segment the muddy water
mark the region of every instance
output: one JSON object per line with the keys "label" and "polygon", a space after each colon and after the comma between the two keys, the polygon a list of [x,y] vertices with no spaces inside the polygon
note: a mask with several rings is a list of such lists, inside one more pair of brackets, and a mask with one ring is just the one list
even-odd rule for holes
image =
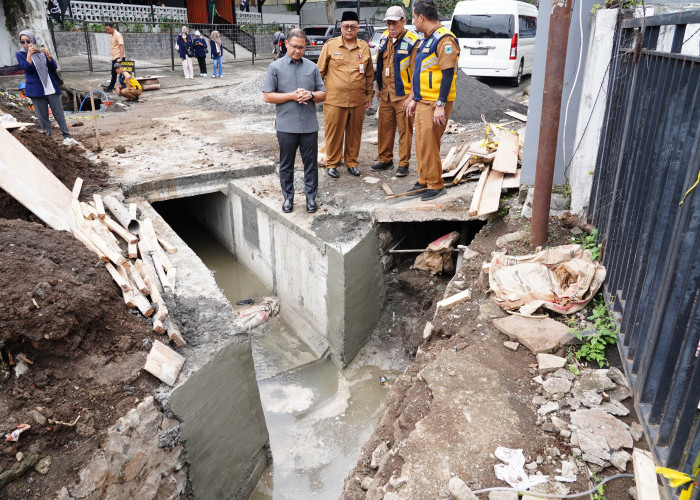
{"label": "muddy water", "polygon": [[[386,363],[381,349],[389,346],[369,347],[372,352],[357,357],[368,361],[356,361],[343,371],[339,371],[332,362],[326,359],[317,360],[311,350],[277,317],[252,332],[252,345],[257,378],[269,433],[274,463],[265,473],[251,498],[255,500],[336,499],[342,490],[343,481],[356,462],[362,445],[371,434],[378,421],[389,388],[380,384],[380,376],[393,381],[399,373],[395,362]],[[232,303],[247,298],[269,295],[270,291],[246,268],[234,260],[231,254],[191,219],[183,220],[181,212],[174,220],[159,206],[159,211],[182,238],[214,273],[217,282]],[[378,364],[392,366],[394,370],[380,369]]]}

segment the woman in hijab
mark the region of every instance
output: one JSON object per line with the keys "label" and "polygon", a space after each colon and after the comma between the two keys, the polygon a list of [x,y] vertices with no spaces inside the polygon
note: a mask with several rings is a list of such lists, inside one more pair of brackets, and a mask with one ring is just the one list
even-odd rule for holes
{"label": "woman in hijab", "polygon": [[200,77],[207,77],[206,61],[207,45],[207,41],[202,37],[200,32],[197,30],[195,33],[195,37],[193,41],[194,47],[194,53],[199,65],[200,71]]}
{"label": "woman in hijab", "polygon": [[20,67],[25,73],[25,92],[27,97],[31,98],[41,127],[47,136],[51,137],[51,123],[49,117],[49,107],[63,135],[65,145],[77,144],[70,134],[64,115],[61,99],[61,91],[56,74],[57,64],[44,45],[38,45],[34,34],[28,30],[24,30],[19,33],[20,49],[16,54],[16,58]]}
{"label": "woman in hijab", "polygon": [[223,49],[221,39],[218,31],[212,31],[210,34],[210,45],[211,55],[213,62],[213,72],[212,77],[215,78],[217,77],[217,67],[218,69],[218,77],[221,78],[222,76],[222,63]]}
{"label": "woman in hijab", "polygon": [[186,79],[194,79],[192,61],[191,59],[194,55],[194,49],[192,40],[188,32],[188,28],[183,25],[181,32],[176,41],[179,55],[181,59],[183,68],[184,75]]}

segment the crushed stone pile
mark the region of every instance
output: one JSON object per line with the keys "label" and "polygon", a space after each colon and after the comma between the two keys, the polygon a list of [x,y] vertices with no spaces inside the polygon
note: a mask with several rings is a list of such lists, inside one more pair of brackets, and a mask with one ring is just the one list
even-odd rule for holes
{"label": "crushed stone pile", "polygon": [[262,89],[266,73],[261,73],[248,79],[236,86],[219,92],[215,92],[204,96],[194,97],[186,100],[186,104],[198,107],[203,107],[207,109],[240,113],[275,113],[275,106],[264,102]]}
{"label": "crushed stone pile", "polygon": [[512,101],[494,91],[487,85],[470,76],[460,72],[456,85],[457,97],[450,118],[455,121],[467,124],[480,122],[482,113],[488,122],[497,122],[505,118],[511,119],[503,113],[508,109],[527,115],[527,106]]}

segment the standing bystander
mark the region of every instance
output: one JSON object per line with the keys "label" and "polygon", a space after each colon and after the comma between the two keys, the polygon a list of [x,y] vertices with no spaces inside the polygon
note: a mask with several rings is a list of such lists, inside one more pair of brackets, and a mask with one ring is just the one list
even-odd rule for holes
{"label": "standing bystander", "polygon": [[213,65],[213,72],[212,77],[216,79],[217,75],[220,79],[223,76],[222,69],[223,47],[219,32],[215,30],[210,33],[210,46],[211,54]]}
{"label": "standing bystander", "polygon": [[273,46],[274,44],[273,52],[275,55],[275,59],[277,59],[284,55],[286,48],[285,42],[286,38],[283,26],[279,26],[278,31],[274,34],[273,39]]}
{"label": "standing bystander", "polygon": [[408,192],[418,191],[416,195],[427,186],[427,190],[421,196],[421,201],[428,201],[445,194],[440,153],[441,138],[443,134],[456,97],[456,70],[460,50],[456,37],[439,23],[436,5],[433,0],[415,0],[413,10],[413,19],[417,30],[425,35],[424,40],[419,43],[416,54],[412,85],[413,99],[406,107],[407,116],[415,116],[415,127],[418,176],[417,182]]}
{"label": "standing bystander", "polygon": [[413,126],[413,118],[406,115],[405,108],[412,98],[411,81],[416,44],[419,40],[415,34],[405,29],[405,12],[401,6],[391,6],[387,10],[384,20],[387,24],[387,29],[380,38],[375,77],[377,84],[376,96],[380,103],[378,115],[378,163],[370,167],[374,171],[393,169],[393,158],[394,140],[397,127],[399,132],[399,161],[396,176],[403,177],[407,175],[411,153]]}
{"label": "standing bystander", "polygon": [[266,102],[276,104],[276,128],[280,151],[280,164],[279,171],[281,188],[284,199],[282,207],[283,212],[288,213],[293,210],[294,186],[294,163],[297,149],[299,149],[304,167],[304,180],[307,212],[312,213],[317,210],[316,198],[318,183],[318,120],[316,114],[316,103],[325,101],[326,91],[317,66],[303,56],[306,44],[306,34],[301,30],[291,30],[286,42],[287,54],[269,65],[262,91]]}
{"label": "standing bystander", "polygon": [[324,104],[324,119],[327,175],[334,178],[339,178],[337,168],[342,155],[351,175],[360,176],[358,159],[365,111],[371,107],[373,96],[373,81],[374,73],[369,46],[365,41],[357,38],[359,27],[359,20],[356,11],[345,11],[342,16],[340,36],[329,40],[324,46],[318,60],[318,67],[328,90],[328,98]]}
{"label": "standing bystander", "polygon": [[191,37],[188,33],[188,27],[183,26],[180,35],[177,36],[176,42],[178,49],[178,54],[181,59],[183,68],[184,76],[187,79],[192,79],[194,78],[191,58],[194,56],[194,49]]}
{"label": "standing bystander", "polygon": [[105,31],[110,34],[110,44],[111,70],[111,79],[109,85],[104,90],[111,93],[114,89],[117,77],[117,74],[114,70],[114,63],[120,63],[124,60],[125,54],[123,35],[115,29],[114,23],[109,22],[105,24]]}
{"label": "standing bystander", "polygon": [[207,45],[207,41],[202,37],[200,32],[196,29],[193,42],[194,50],[194,54],[198,62],[200,71],[199,77],[206,77],[207,75],[206,61]]}

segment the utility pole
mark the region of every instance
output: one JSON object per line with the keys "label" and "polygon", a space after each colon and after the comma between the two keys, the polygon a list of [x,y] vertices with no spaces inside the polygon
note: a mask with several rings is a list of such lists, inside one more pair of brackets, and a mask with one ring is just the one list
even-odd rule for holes
{"label": "utility pole", "polygon": [[531,229],[531,243],[533,247],[543,246],[547,241],[548,223],[556,155],[566,57],[571,16],[571,10],[572,0],[552,0],[543,97],[533,200],[533,209]]}

